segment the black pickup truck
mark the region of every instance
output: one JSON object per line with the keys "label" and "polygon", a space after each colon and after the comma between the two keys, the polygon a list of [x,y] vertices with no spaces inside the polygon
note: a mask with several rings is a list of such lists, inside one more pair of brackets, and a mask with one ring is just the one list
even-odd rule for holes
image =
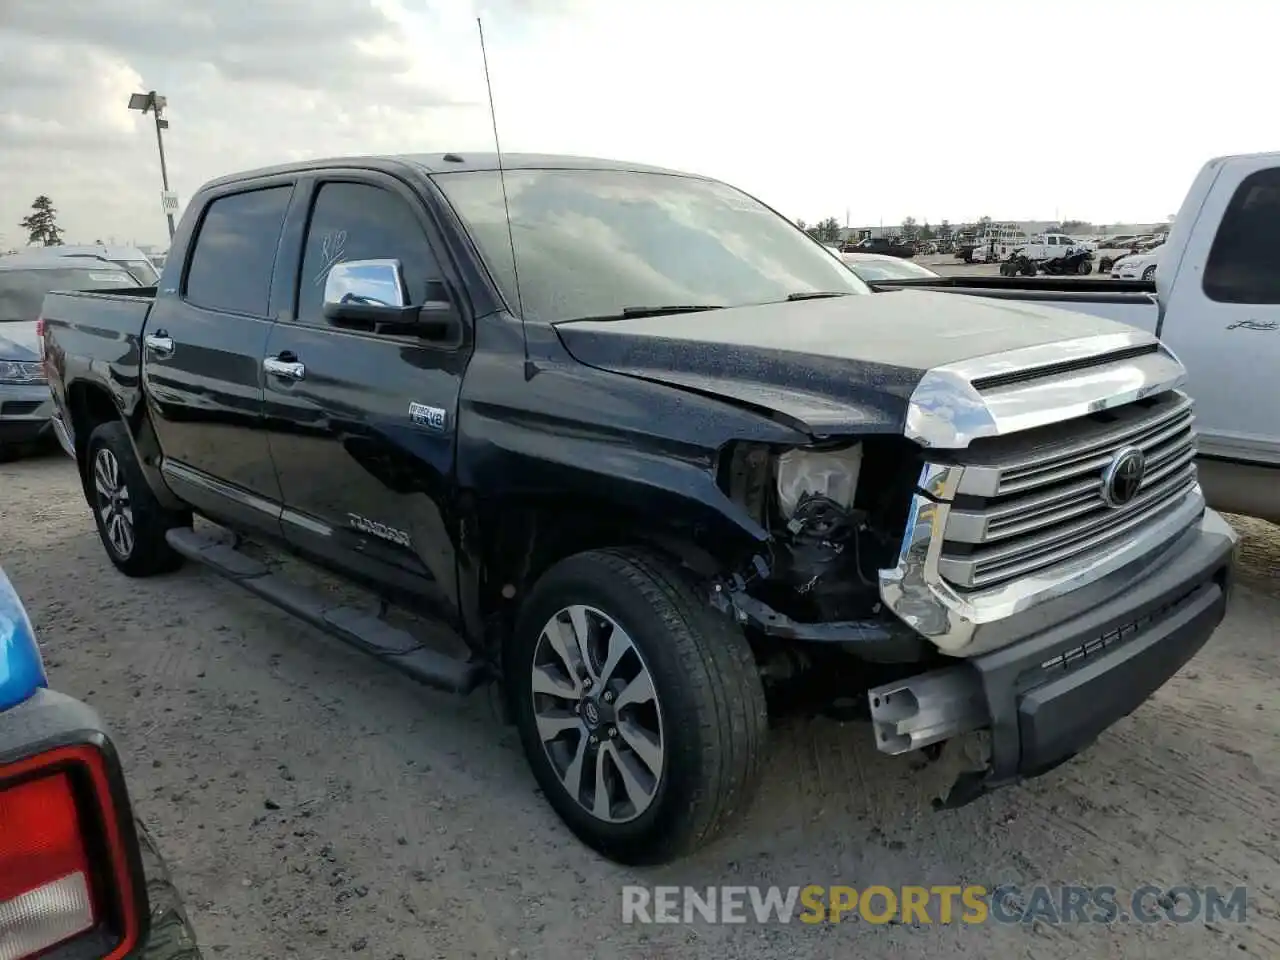
{"label": "black pickup truck", "polygon": [[[499,681],[537,781],[569,828],[602,853],[625,862],[663,862],[700,846],[743,810],[763,767],[768,719],[783,708],[861,705],[881,752],[936,754],[949,742],[979,757],[940,802],[953,806],[1058,765],[1139,704],[1204,645],[1225,613],[1235,536],[1200,496],[1183,367],[1153,336],[1094,317],[1020,303],[910,291],[877,294],[788,220],[751,197],[712,179],[635,165],[558,157],[495,157],[446,154],[301,163],[217,179],[192,197],[156,290],[51,294],[44,303],[43,341],[61,442],[77,464],[108,556],[127,575],[158,575],[189,558],[424,682],[461,692]],[[262,543],[284,548],[374,589],[379,600],[357,610],[283,579],[260,559]],[[467,658],[448,657],[387,622],[388,603],[436,616],[466,642]]]}
{"label": "black pickup truck", "polygon": [[841,248],[841,252],[880,254],[895,256],[911,260],[916,254],[916,248],[911,242],[894,238],[876,237],[866,237],[856,243],[846,244]]}

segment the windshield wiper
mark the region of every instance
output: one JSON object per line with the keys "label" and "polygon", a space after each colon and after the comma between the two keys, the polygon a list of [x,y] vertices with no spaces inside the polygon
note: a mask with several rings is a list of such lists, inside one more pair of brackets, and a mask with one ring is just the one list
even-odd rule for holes
{"label": "windshield wiper", "polygon": [[722,309],[723,305],[709,304],[687,304],[683,305],[635,306],[623,307],[617,314],[578,317],[566,322],[587,321],[606,321],[659,316],[675,314],[701,312]]}
{"label": "windshield wiper", "polygon": [[790,302],[814,299],[839,297],[852,295],[848,292],[822,291],[808,291],[789,294],[785,299]]}

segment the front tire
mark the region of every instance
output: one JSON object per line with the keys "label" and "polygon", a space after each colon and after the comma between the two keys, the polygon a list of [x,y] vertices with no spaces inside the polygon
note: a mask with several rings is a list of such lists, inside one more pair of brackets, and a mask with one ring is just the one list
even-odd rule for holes
{"label": "front tire", "polygon": [[1145,282],[1154,282],[1156,270],[1156,266],[1153,265],[1146,268],[1143,273],[1141,279]]}
{"label": "front tire", "polygon": [[561,561],[540,578],[522,609],[508,649],[507,676],[515,717],[531,770],[553,808],[580,840],[610,859],[627,864],[657,864],[680,858],[711,841],[745,810],[759,778],[767,733],[765,694],[744,633],[712,609],[680,569],[651,552],[618,549],[586,552]]}
{"label": "front tire", "polygon": [[156,499],[143,475],[125,426],[122,422],[114,421],[99,425],[89,436],[86,454],[86,492],[101,540],[110,560],[120,570],[131,577],[145,577],[172,571],[181,566],[183,558],[171,548],[164,537],[169,529],[190,524],[190,517],[165,509]]}

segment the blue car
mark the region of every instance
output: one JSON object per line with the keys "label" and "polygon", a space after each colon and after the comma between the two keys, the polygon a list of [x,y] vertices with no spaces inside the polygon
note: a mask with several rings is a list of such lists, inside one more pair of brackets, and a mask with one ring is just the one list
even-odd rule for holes
{"label": "blue car", "polygon": [[0,569],[0,956],[9,960],[75,958],[90,960],[197,960],[201,957],[184,911],[162,861],[144,827],[135,820],[118,755],[98,715],[86,704],[50,689],[30,620],[8,578]]}

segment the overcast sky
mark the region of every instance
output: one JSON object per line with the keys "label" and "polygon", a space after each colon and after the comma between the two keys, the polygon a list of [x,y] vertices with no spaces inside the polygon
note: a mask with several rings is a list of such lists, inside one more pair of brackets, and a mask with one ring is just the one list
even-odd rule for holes
{"label": "overcast sky", "polygon": [[1198,166],[1212,155],[1280,148],[1274,76],[1280,9],[1260,0],[1072,0],[786,0],[247,0],[56,0],[0,0],[0,248],[26,242],[17,224],[38,193],[51,196],[70,240],[166,241],[156,144],[151,120],[125,110],[130,93],[155,89],[169,98],[167,146],[172,184],[184,202],[202,182],[221,173],[299,158],[358,153],[488,150],[492,145],[474,17],[484,16],[503,149],[624,158],[708,173],[746,189],[793,218],[851,217],[854,225],[922,220],[1081,218],[1100,222],[1161,220],[1176,210]]}

